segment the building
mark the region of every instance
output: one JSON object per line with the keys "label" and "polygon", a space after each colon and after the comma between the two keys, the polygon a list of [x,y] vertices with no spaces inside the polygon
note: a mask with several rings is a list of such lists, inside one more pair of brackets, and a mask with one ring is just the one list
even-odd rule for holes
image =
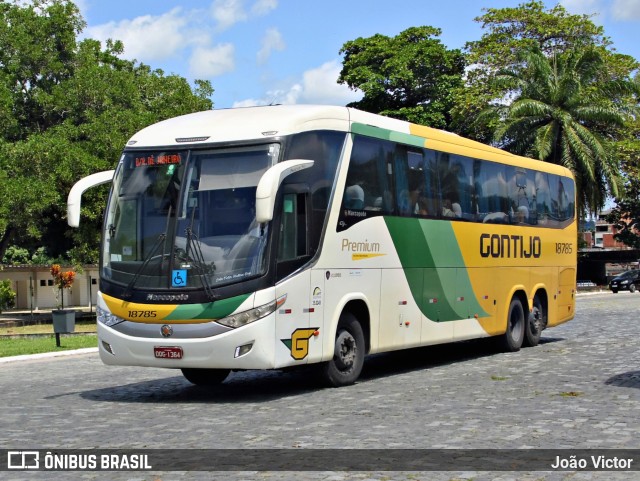
{"label": "building", "polygon": [[606,217],[610,214],[611,210],[607,210],[599,212],[595,227],[595,232],[593,240],[593,247],[609,249],[630,249],[630,247],[621,242],[616,240],[614,236],[617,232],[615,225],[608,222]]}
{"label": "building", "polygon": [[[57,296],[58,290],[54,285],[54,280],[50,272],[50,266],[43,266],[26,265],[22,266],[4,266],[0,272],[0,280],[10,279],[13,290],[16,292],[15,309],[39,310],[56,308],[58,304]],[[81,272],[76,272],[76,277],[72,287],[64,290],[64,307],[74,306],[89,307],[95,306],[99,284],[98,279],[98,265],[84,265]],[[72,270],[71,266],[62,266],[63,271]]]}

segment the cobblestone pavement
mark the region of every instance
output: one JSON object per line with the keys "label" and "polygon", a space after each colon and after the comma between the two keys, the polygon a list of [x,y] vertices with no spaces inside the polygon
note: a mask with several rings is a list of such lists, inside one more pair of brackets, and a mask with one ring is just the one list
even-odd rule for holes
{"label": "cobblestone pavement", "polygon": [[[0,430],[5,449],[101,448],[535,448],[640,448],[640,294],[621,293],[578,296],[576,318],[567,324],[545,331],[540,346],[515,353],[497,353],[489,342],[474,341],[369,357],[360,381],[356,385],[338,389],[318,388],[306,371],[233,373],[222,386],[208,391],[191,385],[175,370],[104,366],[95,354],[0,364],[3,413]],[[329,471],[315,472],[156,472],[102,473],[0,472],[2,479],[83,479],[162,480],[185,479],[279,480],[284,479],[333,481],[350,480],[621,480],[640,479],[640,472],[341,472]]]}

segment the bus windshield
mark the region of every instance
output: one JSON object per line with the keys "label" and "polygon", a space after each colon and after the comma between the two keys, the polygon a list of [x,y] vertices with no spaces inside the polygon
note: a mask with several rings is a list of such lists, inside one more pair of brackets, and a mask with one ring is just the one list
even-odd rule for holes
{"label": "bus windshield", "polygon": [[210,288],[250,278],[264,272],[264,253],[267,235],[266,227],[257,225],[255,218],[255,195],[258,182],[265,171],[278,160],[279,144],[269,144],[250,147],[195,151],[134,151],[124,153],[115,175],[106,217],[102,264],[103,278],[126,286],[130,289],[153,289]]}

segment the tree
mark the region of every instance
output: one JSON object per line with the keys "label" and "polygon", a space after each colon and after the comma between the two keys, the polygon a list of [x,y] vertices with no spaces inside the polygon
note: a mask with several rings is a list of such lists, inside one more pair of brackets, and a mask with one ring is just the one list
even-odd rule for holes
{"label": "tree", "polygon": [[579,213],[598,211],[604,204],[607,193],[617,197],[620,180],[618,161],[610,144],[633,112],[630,102],[617,103],[613,100],[640,93],[633,82],[602,78],[604,59],[597,48],[586,48],[548,57],[539,50],[523,52],[520,57],[523,66],[510,70],[502,70],[497,74],[496,83],[507,87],[513,98],[507,104],[499,104],[489,111],[497,113],[502,122],[495,131],[495,136],[506,150],[565,166],[575,174],[577,184]]}
{"label": "tree", "polygon": [[465,66],[464,55],[458,50],[449,50],[437,38],[441,33],[440,29],[427,26],[409,28],[393,38],[378,34],[368,38],[359,38],[345,43],[339,53],[344,54],[343,67],[337,82],[348,85],[352,89],[358,89],[364,92],[362,100],[350,103],[349,105],[363,110],[438,128],[445,128],[449,125],[451,118],[449,113],[454,103],[453,91],[461,85]]}
{"label": "tree", "polygon": [[[640,249],[640,118],[636,117],[635,121],[629,127],[625,140],[618,142],[616,146],[616,153],[620,159],[624,176],[624,185],[620,196],[615,199],[616,204],[608,216],[608,221],[616,226],[618,232],[613,236],[618,240],[633,248]],[[640,73],[636,78],[636,83],[640,84]]]}
{"label": "tree", "polygon": [[510,92],[504,86],[495,82],[495,75],[501,70],[522,67],[522,59],[518,57],[519,52],[538,50],[548,57],[593,46],[601,52],[606,70],[613,79],[627,79],[637,67],[637,62],[631,56],[621,55],[610,49],[611,41],[605,36],[603,27],[595,25],[591,20],[591,15],[570,15],[560,3],[547,11],[542,1],[529,1],[516,7],[483,9],[484,14],[474,19],[487,31],[479,40],[467,42],[465,46],[469,68],[467,74],[465,87],[457,93],[457,102],[452,112],[454,130],[458,133],[488,143],[492,141],[494,131],[502,120],[497,117],[480,116],[488,104],[505,98]]}
{"label": "tree", "polygon": [[65,225],[66,196],[74,182],[88,174],[113,168],[125,143],[132,134],[146,125],[174,116],[212,108],[210,97],[213,91],[209,82],[197,81],[193,89],[184,78],[174,75],[165,76],[164,72],[136,62],[122,59],[123,43],[109,40],[104,48],[97,40],[76,41],[85,24],[76,6],[70,0],[35,0],[26,4],[0,2],[0,186],[0,259],[12,241],[33,249],[44,242],[52,258],[64,255],[71,249],[75,262],[96,262],[101,216],[104,209],[105,187],[89,190],[83,200],[83,226],[71,232]]}
{"label": "tree", "polygon": [[[602,206],[607,195],[616,195],[619,187],[619,171],[615,153],[616,142],[624,138],[627,123],[633,118],[628,115],[637,108],[637,89],[632,86],[631,75],[640,65],[634,58],[615,52],[602,27],[594,24],[588,15],[570,15],[560,4],[546,11],[542,1],[530,1],[514,8],[485,9],[483,15],[475,19],[488,29],[480,40],[467,43],[469,70],[465,86],[457,95],[458,102],[453,110],[453,125],[456,132],[489,143],[498,138],[505,149],[569,166],[576,173],[580,209],[595,211]],[[513,109],[506,105],[513,101]],[[579,66],[580,72],[571,69]]]}

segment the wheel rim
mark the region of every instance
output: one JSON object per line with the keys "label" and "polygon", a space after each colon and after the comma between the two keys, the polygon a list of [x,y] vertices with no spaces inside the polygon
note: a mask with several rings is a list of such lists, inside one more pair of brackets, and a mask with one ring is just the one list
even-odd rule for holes
{"label": "wheel rim", "polygon": [[542,310],[539,304],[535,303],[531,314],[530,321],[530,331],[532,334],[537,336],[541,332],[542,324]]}
{"label": "wheel rim", "polygon": [[511,313],[510,320],[510,328],[511,336],[514,341],[520,339],[523,334],[524,322],[524,313],[521,306],[515,306]]}
{"label": "wheel rim", "polygon": [[339,333],[336,339],[335,348],[335,363],[337,368],[341,371],[347,371],[352,368],[356,358],[357,352],[357,346],[355,338],[348,331],[344,330]]}

